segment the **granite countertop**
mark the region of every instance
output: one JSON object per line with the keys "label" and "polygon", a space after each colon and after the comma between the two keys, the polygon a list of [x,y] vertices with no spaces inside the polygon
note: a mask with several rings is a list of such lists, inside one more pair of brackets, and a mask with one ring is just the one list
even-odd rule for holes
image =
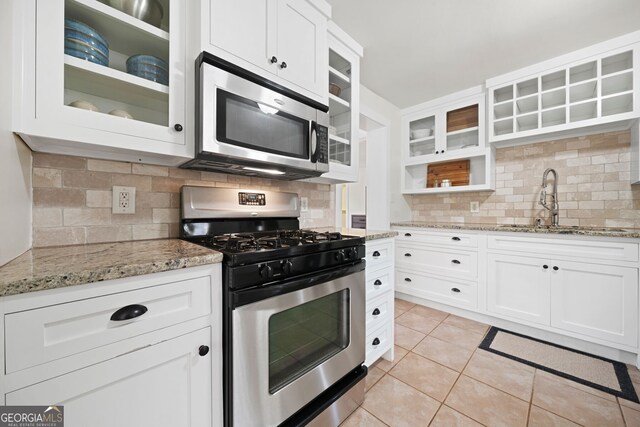
{"label": "granite countertop", "polygon": [[407,221],[391,223],[391,226],[400,227],[429,228],[434,229],[457,230],[487,231],[492,232],[510,232],[563,235],[575,235],[599,237],[609,237],[640,238],[640,229],[606,228],[581,227],[573,226],[560,226],[556,227],[548,226],[520,225],[473,224],[418,222]]}
{"label": "granite countertop", "polygon": [[57,288],[141,275],[222,262],[222,253],[178,239],[155,240],[92,244],[31,249],[0,268],[0,297]]}
{"label": "granite countertop", "polygon": [[361,237],[365,237],[365,240],[368,241],[394,237],[398,235],[398,231],[388,230],[380,230],[358,229],[350,228],[328,227],[322,227],[318,228],[314,228],[315,231],[327,232],[340,232],[341,234]]}

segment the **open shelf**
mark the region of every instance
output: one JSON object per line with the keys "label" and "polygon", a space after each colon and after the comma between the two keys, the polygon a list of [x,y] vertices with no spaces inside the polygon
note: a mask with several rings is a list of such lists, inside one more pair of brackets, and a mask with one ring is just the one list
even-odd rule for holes
{"label": "open shelf", "polygon": [[330,66],[329,67],[329,74],[330,82],[338,84],[346,84],[346,86],[350,86],[351,81],[350,77]]}
{"label": "open shelf", "polygon": [[329,112],[331,116],[338,115],[350,111],[350,103],[332,94],[329,94]]}
{"label": "open shelf", "polygon": [[602,116],[606,116],[625,113],[633,111],[633,92],[622,94],[606,98],[602,100]]}
{"label": "open shelf", "polygon": [[483,154],[464,158],[469,161],[468,178],[468,185],[453,185],[449,187],[427,187],[429,168],[443,165],[443,162],[437,163],[422,163],[411,165],[405,167],[405,187],[403,193],[408,194],[443,193],[469,191],[490,190],[489,185],[486,181],[487,177],[486,171],[487,165],[487,154]]}
{"label": "open shelf", "polygon": [[547,110],[542,112],[541,117],[541,122],[542,120],[541,127],[547,127],[561,125],[566,123],[566,109],[564,106],[559,108]]}
{"label": "open shelf", "polygon": [[569,97],[570,99],[570,103],[574,103],[584,101],[591,99],[595,99],[597,96],[597,87],[598,83],[597,80],[589,80],[589,81],[575,85],[570,87]]}
{"label": "open shelf", "polygon": [[538,93],[538,80],[539,79],[535,78],[522,82],[516,84],[517,97],[519,98],[531,95]]}
{"label": "open shelf", "polygon": [[350,145],[350,140],[346,138],[335,135],[331,135],[330,133],[329,138],[330,140],[341,143],[346,145]]}
{"label": "open shelf", "polygon": [[541,79],[541,91],[547,91],[566,86],[566,70],[561,70],[556,72],[542,76]]}
{"label": "open shelf", "polygon": [[538,95],[534,94],[526,97],[525,98],[521,98],[516,101],[516,114],[525,114],[539,110],[538,109]]}
{"label": "open shelf", "polygon": [[494,135],[503,135],[513,133],[513,119],[511,118],[501,120],[497,121],[494,122]]}
{"label": "open shelf", "polygon": [[533,113],[517,117],[516,119],[517,131],[521,132],[537,128],[538,126],[538,112]]}
{"label": "open shelf", "polygon": [[494,105],[494,119],[497,120],[513,116],[513,104],[512,102],[508,102],[498,105]]}
{"label": "open shelf", "polygon": [[593,119],[597,117],[597,101],[593,101],[587,102],[570,106],[570,111],[569,116],[570,122],[575,122],[585,120]]}
{"label": "open shelf", "polygon": [[513,86],[509,85],[502,88],[496,89],[494,92],[494,105],[497,104],[513,100],[514,96],[513,90],[514,90]]}
{"label": "open shelf", "polygon": [[633,75],[631,71],[627,71],[620,74],[616,74],[608,77],[603,77],[602,82],[602,96],[605,96],[623,92],[629,91],[633,89]]}
{"label": "open shelf", "polygon": [[572,84],[584,81],[593,79],[597,77],[597,61],[592,61],[587,63],[570,68],[569,73],[570,80],[570,84]]}
{"label": "open shelf", "polygon": [[566,91],[564,87],[547,92],[543,93],[542,92],[541,107],[543,110],[567,104],[566,103]]}

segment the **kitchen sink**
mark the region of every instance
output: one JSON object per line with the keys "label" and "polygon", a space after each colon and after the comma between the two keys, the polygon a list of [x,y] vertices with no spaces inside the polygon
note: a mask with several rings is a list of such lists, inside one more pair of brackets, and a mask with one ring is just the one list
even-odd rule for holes
{"label": "kitchen sink", "polygon": [[570,226],[554,226],[544,225],[540,226],[530,225],[525,225],[506,224],[497,226],[500,228],[529,230],[531,229],[536,230],[543,230],[556,231],[559,233],[569,233],[579,231],[614,232],[628,232],[628,230],[617,228],[604,228],[592,227]]}

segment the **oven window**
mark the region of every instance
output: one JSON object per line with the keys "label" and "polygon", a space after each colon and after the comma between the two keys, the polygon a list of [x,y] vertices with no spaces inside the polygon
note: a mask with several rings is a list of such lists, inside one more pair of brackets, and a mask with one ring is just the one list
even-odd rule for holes
{"label": "oven window", "polygon": [[225,91],[217,89],[217,122],[216,137],[218,141],[266,152],[304,159],[309,159],[309,121],[275,109],[265,106],[261,109],[258,103]]}
{"label": "oven window", "polygon": [[330,358],[344,349],[349,345],[350,337],[349,309],[350,305],[349,289],[341,291],[292,308],[271,316],[269,320],[269,392],[272,394]]}

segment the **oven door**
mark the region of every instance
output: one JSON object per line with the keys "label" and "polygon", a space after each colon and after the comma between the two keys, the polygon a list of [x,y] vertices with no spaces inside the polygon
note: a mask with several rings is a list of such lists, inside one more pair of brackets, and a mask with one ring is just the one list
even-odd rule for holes
{"label": "oven door", "polygon": [[[277,426],[347,374],[364,362],[365,354],[365,301],[364,270],[354,272],[352,267],[338,269],[327,275],[330,280],[319,283],[314,279],[309,287],[258,301],[236,308],[232,313],[233,347],[233,426]],[[337,273],[343,269],[343,276]]]}
{"label": "oven door", "polygon": [[328,171],[328,164],[325,160],[327,114],[268,88],[204,62],[201,66],[200,83],[200,151],[229,159],[259,164],[279,165],[292,168],[316,171]]}

